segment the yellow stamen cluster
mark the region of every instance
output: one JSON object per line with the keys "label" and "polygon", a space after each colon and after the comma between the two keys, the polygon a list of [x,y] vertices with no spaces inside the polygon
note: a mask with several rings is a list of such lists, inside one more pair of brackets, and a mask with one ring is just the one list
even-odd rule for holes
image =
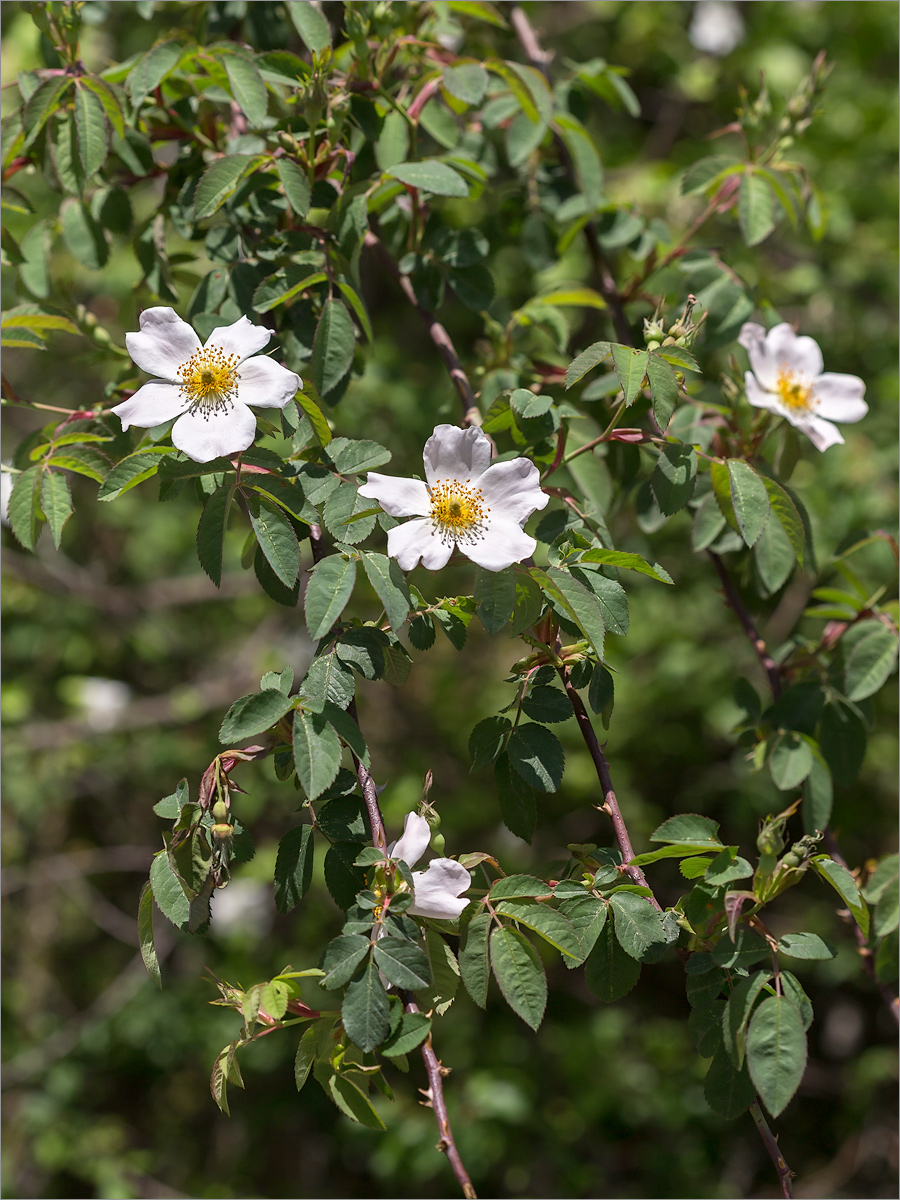
{"label": "yellow stamen cluster", "polygon": [[776,388],[782,402],[786,407],[796,412],[809,411],[814,407],[813,387],[802,376],[791,370],[784,364],[780,364]]}
{"label": "yellow stamen cluster", "polygon": [[179,367],[177,373],[182,381],[180,390],[189,398],[191,411],[198,411],[206,418],[219,409],[232,404],[237,397],[238,391],[237,369],[240,360],[237,354],[226,355],[218,346],[198,349],[186,362]]}
{"label": "yellow stamen cluster", "polygon": [[480,489],[471,485],[470,478],[464,481],[449,478],[437,480],[428,490],[431,502],[431,517],[434,528],[444,542],[476,542],[482,535],[482,529],[490,510],[483,503],[483,496]]}

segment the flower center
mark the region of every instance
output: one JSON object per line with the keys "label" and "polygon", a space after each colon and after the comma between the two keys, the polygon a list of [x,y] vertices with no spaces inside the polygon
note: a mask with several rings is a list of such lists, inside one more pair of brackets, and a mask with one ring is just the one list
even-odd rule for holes
{"label": "flower center", "polygon": [[481,490],[472,486],[470,480],[461,481],[449,479],[437,480],[428,490],[431,502],[431,517],[433,525],[443,541],[466,542],[476,542],[482,535],[482,530],[490,509],[483,505],[483,496]]}
{"label": "flower center", "polygon": [[232,405],[238,394],[237,368],[240,360],[237,354],[226,355],[218,346],[198,349],[177,371],[182,381],[180,390],[189,399],[191,411],[199,411],[207,420],[215,411]]}
{"label": "flower center", "polygon": [[776,388],[783,404],[788,408],[796,412],[811,411],[814,406],[813,386],[803,376],[791,370],[784,364],[780,364]]}

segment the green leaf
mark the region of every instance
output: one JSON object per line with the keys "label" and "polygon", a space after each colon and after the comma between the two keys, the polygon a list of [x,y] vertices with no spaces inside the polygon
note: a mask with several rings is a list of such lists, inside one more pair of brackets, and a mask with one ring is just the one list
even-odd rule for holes
{"label": "green leaf", "polygon": [[747,860],[735,855],[734,847],[728,847],[717,854],[704,871],[705,881],[710,885],[718,887],[742,879],[751,877],[754,872],[752,865]]}
{"label": "green leaf", "polygon": [[650,479],[650,483],[661,512],[669,516],[683,509],[692,496],[696,480],[697,468],[696,454],[692,446],[671,443],[663,446],[658,460]]}
{"label": "green leaf", "polygon": [[157,87],[173,69],[180,59],[184,46],[180,41],[168,40],[155,45],[132,66],[125,81],[125,86],[130,98],[135,105],[139,105],[146,95]]}
{"label": "green leaf", "polygon": [[630,892],[616,891],[610,898],[610,905],[613,911],[615,935],[622,949],[634,959],[642,960],[652,947],[666,942],[662,927],[660,914],[653,907],[646,898]]}
{"label": "green leaf", "polygon": [[765,1000],[756,1010],[749,1024],[746,1042],[746,1056],[750,1077],[761,1099],[772,1116],[777,1117],[784,1110],[798,1088],[803,1076],[807,1059],[806,1037],[799,1011],[790,999],[784,996],[774,996]]}
{"label": "green leaf", "polygon": [[428,961],[424,951],[417,944],[395,937],[383,937],[375,943],[374,956],[376,963],[390,983],[402,988],[416,990],[428,987],[430,983],[430,971]]}
{"label": "green leaf", "polygon": [[826,960],[834,958],[837,952],[835,948],[817,935],[806,932],[798,932],[791,934],[786,934],[778,942],[778,950],[790,957],[798,959],[817,960]]}
{"label": "green leaf", "polygon": [[601,341],[592,344],[569,364],[566,373],[566,386],[567,390],[582,379],[586,373],[609,357],[612,348],[610,343]]}
{"label": "green leaf", "polygon": [[881,859],[870,876],[862,892],[866,901],[871,904],[877,904],[888,889],[895,887],[900,871],[900,857],[896,854],[890,854]]}
{"label": "green leaf", "polygon": [[112,130],[122,139],[125,135],[125,127],[120,88],[97,76],[84,75],[79,77],[79,86],[90,90],[99,100],[103,108]]}
{"label": "green leaf", "polygon": [[540,1026],[546,1006],[547,996],[547,984],[543,966],[536,952],[524,936],[517,930],[504,926],[495,929],[490,938],[490,956],[493,972],[504,998],[515,1013],[535,1031]]}
{"label": "green leaf", "polygon": [[486,1002],[489,978],[488,965],[488,934],[494,921],[489,913],[479,913],[461,931],[461,938],[459,954],[459,964],[462,981],[472,1000],[483,1010],[486,1006]]}
{"label": "green leaf", "polygon": [[335,989],[343,986],[350,981],[360,963],[367,957],[372,947],[370,938],[361,934],[340,935],[329,942],[323,954],[320,965],[327,975],[321,980],[321,986],[327,989]]}
{"label": "green leaf", "polygon": [[615,635],[624,636],[629,630],[629,612],[626,592],[621,584],[595,571],[584,571],[575,566],[572,570],[572,574],[587,585],[597,598],[605,629]]}
{"label": "green leaf", "polygon": [[706,848],[714,846],[722,847],[718,835],[719,824],[707,817],[688,813],[675,816],[662,823],[650,836],[649,841],[654,842],[677,843],[694,843]]}
{"label": "green leaf", "polygon": [[309,635],[314,641],[326,636],[343,611],[352,593],[356,579],[357,561],[338,555],[332,555],[318,562],[311,572],[304,600],[306,620]]}
{"label": "green leaf", "polygon": [[427,1010],[432,1009],[440,1016],[444,1014],[453,1002],[458,988],[460,972],[456,957],[442,936],[433,929],[427,929],[425,936],[427,956],[429,961],[433,986],[428,990],[419,994],[419,1002],[422,1008]]}
{"label": "green leaf", "polygon": [[647,361],[647,375],[650,384],[653,412],[660,429],[664,434],[679,397],[678,385],[675,372],[670,364],[660,356],[651,352]]}
{"label": "green leaf", "polygon": [[703,158],[690,166],[684,173],[681,183],[681,195],[689,195],[716,186],[724,176],[742,168],[743,164],[739,163],[735,158],[729,156],[717,155]]}
{"label": "green leaf", "polygon": [[585,963],[585,983],[592,994],[605,1003],[611,1003],[621,998],[633,989],[640,975],[642,965],[622,949],[614,933],[611,921],[606,921]]}
{"label": "green leaf", "polygon": [[551,890],[548,884],[539,878],[524,874],[517,874],[501,878],[492,884],[490,892],[491,902],[506,899],[528,899],[538,896],[548,896],[552,894]]}
{"label": "green leaf", "polygon": [[869,697],[879,690],[894,671],[898,652],[898,640],[892,629],[877,622],[870,622],[876,628],[855,643],[846,660],[844,671],[844,685],[847,698],[854,703]]}
{"label": "green leaf", "polygon": [[337,1107],[348,1117],[355,1122],[379,1131],[384,1131],[386,1127],[383,1120],[373,1106],[364,1091],[347,1077],[335,1074],[328,1077],[328,1090]]}
{"label": "green leaf", "polygon": [[274,873],[274,890],[276,909],[284,915],[293,910],[308,891],[312,878],[314,845],[313,830],[311,825],[302,825],[289,830],[279,841]]}
{"label": "green leaf", "polygon": [[289,0],[286,6],[291,20],[302,41],[313,54],[319,55],[332,44],[331,29],[327,20],[322,13],[306,0]]}
{"label": "green leaf", "polygon": [[101,501],[111,501],[155,474],[161,461],[166,457],[165,452],[159,451],[142,452],[140,451],[123,459],[109,472],[99,490],[97,498]]}
{"label": "green leaf", "polygon": [[808,775],[812,769],[813,757],[808,741],[800,735],[792,732],[784,732],[777,740],[770,756],[769,765],[773,781],[780,790],[789,791],[797,787]]}
{"label": "green leaf", "polygon": [[379,1053],[389,1057],[394,1057],[407,1054],[421,1044],[431,1031],[432,1021],[426,1014],[417,1012],[413,1013],[403,1012],[398,1027],[388,1040],[379,1047]]}
{"label": "green leaf", "polygon": [[602,549],[593,549],[584,553],[579,561],[583,563],[597,563],[619,568],[632,570],[661,582],[672,585],[673,581],[671,576],[658,563],[651,565],[639,555],[635,553]]}
{"label": "green leaf", "polygon": [[46,80],[34,91],[25,104],[23,114],[23,129],[26,134],[23,149],[27,149],[35,140],[49,117],[60,108],[63,97],[75,81],[72,76],[63,75]]}
{"label": "green leaf", "polygon": [[139,903],[138,924],[141,955],[147,972],[158,988],[162,987],[160,968],[155,947],[153,928],[153,893],[151,885],[147,880],[142,889]]}
{"label": "green leaf", "polygon": [[258,127],[265,122],[268,104],[266,86],[255,63],[242,54],[233,52],[221,52],[216,54],[216,58],[223,65],[227,75],[232,95],[246,116],[251,127]]}
{"label": "green leaf", "polygon": [[803,566],[806,544],[806,533],[802,519],[796,505],[791,497],[783,487],[775,481],[765,476],[760,476],[768,495],[770,506],[786,535],[799,565]]}
{"label": "green leaf", "polygon": [[495,780],[501,817],[508,829],[517,836],[530,843],[536,827],[537,817],[536,792],[512,765],[509,755],[504,751],[498,757],[494,768]]}
{"label": "green leaf", "polygon": [[790,541],[781,524],[776,520],[769,519],[753,548],[755,566],[764,588],[764,594],[772,595],[782,587],[789,577],[795,564],[795,553]]}
{"label": "green leaf", "polygon": [[762,970],[736,983],[727,1001],[722,1015],[721,1024],[724,1037],[724,1047],[734,1067],[741,1069],[744,1064],[746,1037],[746,1030],[756,1001],[769,979],[769,972]]}
{"label": "green leaf", "polygon": [[818,741],[835,783],[843,787],[853,783],[861,767],[865,754],[867,738],[865,726],[853,709],[839,701],[832,701],[825,704],[819,726]]}
{"label": "green leaf", "polygon": [[713,1056],[704,1083],[704,1095],[711,1109],[720,1116],[728,1120],[732,1120],[743,1114],[756,1099],[754,1087],[746,1071],[737,1069],[729,1059],[727,1052],[723,1045]]}
{"label": "green leaf", "polygon": [[573,716],[573,708],[567,695],[555,686],[540,685],[531,689],[523,701],[523,711],[537,723],[557,723],[565,721]]}
{"label": "green leaf", "polygon": [[544,592],[559,604],[565,614],[571,618],[592,645],[598,656],[602,658],[605,628],[599,604],[593,593],[569,573],[558,568],[548,567],[546,571],[539,568],[531,568],[530,573]]}
{"label": "green leaf", "polygon": [[699,1054],[703,1057],[712,1057],[722,1044],[722,1019],[725,1003],[720,1000],[714,1000],[711,1004],[693,1006],[689,1019],[689,1030],[692,1041]]}
{"label": "green leaf", "polygon": [[614,703],[614,679],[612,674],[602,663],[598,663],[592,672],[588,691],[588,700],[591,708],[595,713],[602,714]]}
{"label": "green leaf", "polygon": [[730,482],[730,494],[733,508],[739,531],[745,543],[749,546],[753,546],[759,537],[768,519],[770,506],[768,492],[763,481],[758,474],[749,464],[739,459],[728,459],[727,464]]}
{"label": "green leaf", "polygon": [[190,930],[190,904],[180,881],[172,868],[166,851],[162,850],[155,855],[151,864],[149,881],[154,900],[162,913],[172,924],[186,932]]}
{"label": "green leaf", "polygon": [[257,157],[245,154],[226,155],[216,160],[206,169],[201,177],[194,195],[194,219],[198,221],[211,217],[235,191],[240,181],[260,161]]}
{"label": "green leaf", "polygon": [[85,266],[93,270],[100,269],[107,261],[109,250],[103,231],[83,202],[72,198],[68,198],[63,201],[60,211],[60,223],[64,242],[72,254]]}
{"label": "green leaf", "polygon": [[219,736],[220,743],[229,746],[239,741],[266,731],[276,724],[292,707],[293,701],[276,688],[268,688],[259,692],[247,695],[237,700],[228,711],[220,727]]}
{"label": "green leaf", "polygon": [[295,215],[301,218],[305,217],[309,210],[311,199],[311,189],[307,175],[293,160],[287,157],[281,157],[276,160],[276,170],[288,201]]}
{"label": "green leaf", "polygon": [[600,158],[591,136],[582,124],[572,114],[556,112],[553,123],[563,140],[572,159],[579,187],[589,206],[594,208],[603,201],[603,170]]}
{"label": "green leaf", "polygon": [[[508,917],[533,930],[563,954],[577,962],[583,958],[583,950],[580,938],[571,922],[561,913],[545,904],[528,900],[501,900],[494,906],[500,915]],[[492,904],[495,899],[492,891]]]}
{"label": "green leaf", "polygon": [[74,510],[68,481],[64,475],[59,472],[46,470],[41,478],[41,506],[50,528],[55,547],[59,549],[63,528]]}
{"label": "green leaf", "polygon": [[316,1051],[319,1032],[316,1023],[307,1028],[300,1040],[296,1053],[294,1064],[294,1079],[298,1091],[302,1090],[307,1080],[316,1058]]}
{"label": "green leaf", "polygon": [[517,576],[516,572],[511,568],[501,571],[488,571],[480,567],[476,567],[474,595],[478,615],[486,631],[491,634],[499,633],[509,622],[515,609]]}
{"label": "green leaf", "polygon": [[401,628],[412,606],[412,601],[405,578],[395,560],[381,554],[372,552],[364,552],[361,557],[367,577],[383,606],[391,628],[395,631]]}
{"label": "green leaf", "polygon": [[755,246],[765,239],[774,227],[774,201],[771,189],[764,177],[749,171],[741,181],[738,200],[738,220],[743,237],[748,246]]}
{"label": "green leaf", "polygon": [[429,159],[423,161],[394,164],[384,172],[387,176],[395,178],[407,185],[436,195],[459,198],[466,198],[469,194],[468,184],[452,167],[436,159]]}
{"label": "green leaf", "polygon": [[199,520],[196,539],[198,558],[202,568],[218,588],[221,583],[224,540],[230,514],[235,488],[234,484],[223,484],[208,499]]}
{"label": "green leaf", "polygon": [[289,264],[258,284],[253,294],[252,301],[252,309],[259,313],[269,312],[304,291],[327,280],[326,272],[319,271],[310,272],[308,266]]}
{"label": "green leaf", "polygon": [[489,75],[479,63],[465,63],[457,66],[444,66],[442,76],[443,87],[453,96],[469,106],[479,105],[483,99],[489,82]]}
{"label": "green leaf", "polygon": [[298,710],[294,713],[293,732],[293,757],[298,778],[308,798],[314,801],[333,782],[340,766],[341,756],[341,746],[338,736],[323,714],[309,713]]}
{"label": "green leaf", "polygon": [[625,405],[630,406],[637,397],[647,370],[649,356],[647,350],[637,350],[630,347],[614,344],[611,348],[615,370],[624,393]]}
{"label": "green leaf", "polygon": [[500,29],[507,29],[508,25],[501,13],[491,4],[483,0],[449,0],[447,7],[452,10],[485,22]]}
{"label": "green leaf", "polygon": [[512,766],[530,786],[541,792],[556,792],[560,787],[565,766],[564,751],[558,739],[549,729],[535,723],[525,723],[518,726],[507,743],[507,752]]}
{"label": "green leaf", "polygon": [[43,514],[41,508],[42,466],[34,466],[21,473],[15,481],[8,503],[8,517],[11,529],[24,548],[28,550],[33,550],[40,532]]}
{"label": "green leaf", "polygon": [[320,395],[330,392],[351,370],[355,349],[355,335],[353,323],[346,306],[340,300],[330,299],[325,302],[316,330],[310,367],[312,378]]}
{"label": "green leaf", "polygon": [[869,928],[869,912],[855,879],[849,870],[831,859],[828,855],[816,855],[810,860],[810,864],[819,876],[829,884],[841,897],[863,934],[868,936]]}
{"label": "green leaf", "polygon": [[91,176],[103,166],[107,156],[109,144],[109,131],[105,108],[99,96],[94,91],[82,86],[76,88],[74,110],[77,142],[80,161],[86,178]]}
{"label": "green leaf", "polygon": [[498,715],[484,719],[474,727],[468,741],[468,749],[471,760],[471,771],[478,770],[491,764],[504,749],[512,725],[506,717]]}

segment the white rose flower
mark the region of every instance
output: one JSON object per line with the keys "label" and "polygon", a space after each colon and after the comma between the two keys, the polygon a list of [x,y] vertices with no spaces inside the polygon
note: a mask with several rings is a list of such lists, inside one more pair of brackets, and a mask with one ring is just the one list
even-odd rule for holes
{"label": "white rose flower", "polygon": [[480,428],[439,425],[424,446],[425,481],[387,476],[371,471],[358,494],[376,500],[390,516],[418,518],[388,531],[388,554],[396,559],[403,570],[409,571],[419,563],[432,571],[445,566],[455,548],[488,571],[500,571],[532,555],[537,541],[523,532],[523,524],[534,511],[544,508],[550,498],[540,489],[538,468],[529,460],[521,458],[490,464],[491,444]]}
{"label": "white rose flower", "polygon": [[[461,894],[471,886],[471,875],[461,864],[449,858],[440,857],[432,860],[425,871],[412,872],[414,902],[406,911],[410,915],[449,920],[458,918],[469,902]],[[408,813],[405,819],[403,836],[388,848],[388,855],[394,861],[402,860],[412,868],[429,846],[431,832],[427,820],[415,813]]]}
{"label": "white rose flower", "polygon": [[843,444],[844,439],[833,422],[851,423],[859,421],[869,410],[863,398],[866,384],[859,378],[850,374],[823,373],[823,357],[818,344],[809,336],[798,337],[790,324],[778,324],[766,333],[761,325],[746,322],[740,331],[738,342],[747,349],[752,370],[744,375],[749,403],[780,415],[807,436],[818,450],[823,451],[834,444]]}
{"label": "white rose flower", "polygon": [[256,436],[256,416],[247,405],[259,408],[285,408],[301,385],[300,377],[269,357],[248,358],[267,345],[272,331],[252,324],[245,315],[232,325],[215,329],[203,347],[193,328],[168,307],[152,307],[140,314],[140,332],[126,334],[127,350],[138,367],[155,376],[127,400],[113,408],[126,430],[132,425],[149,429],[177,417],[172,433],[173,444],[197,463],[246,451]]}

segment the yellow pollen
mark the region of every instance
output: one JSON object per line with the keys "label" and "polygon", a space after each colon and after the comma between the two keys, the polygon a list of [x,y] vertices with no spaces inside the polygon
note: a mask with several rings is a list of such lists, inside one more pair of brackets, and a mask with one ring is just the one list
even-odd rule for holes
{"label": "yellow pollen", "polygon": [[791,370],[784,364],[780,364],[776,388],[782,402],[787,408],[798,412],[811,410],[814,406],[813,388],[802,376]]}
{"label": "yellow pollen", "polygon": [[480,538],[490,509],[483,504],[483,496],[480,489],[471,485],[471,480],[460,481],[455,479],[437,479],[428,490],[431,502],[431,519],[434,528],[444,542],[475,542]]}
{"label": "yellow pollen", "polygon": [[198,350],[176,371],[182,382],[180,390],[189,399],[191,411],[199,411],[206,419],[217,410],[231,405],[237,397],[238,391],[237,369],[240,360],[238,355],[232,354],[228,355],[218,347],[206,347]]}

